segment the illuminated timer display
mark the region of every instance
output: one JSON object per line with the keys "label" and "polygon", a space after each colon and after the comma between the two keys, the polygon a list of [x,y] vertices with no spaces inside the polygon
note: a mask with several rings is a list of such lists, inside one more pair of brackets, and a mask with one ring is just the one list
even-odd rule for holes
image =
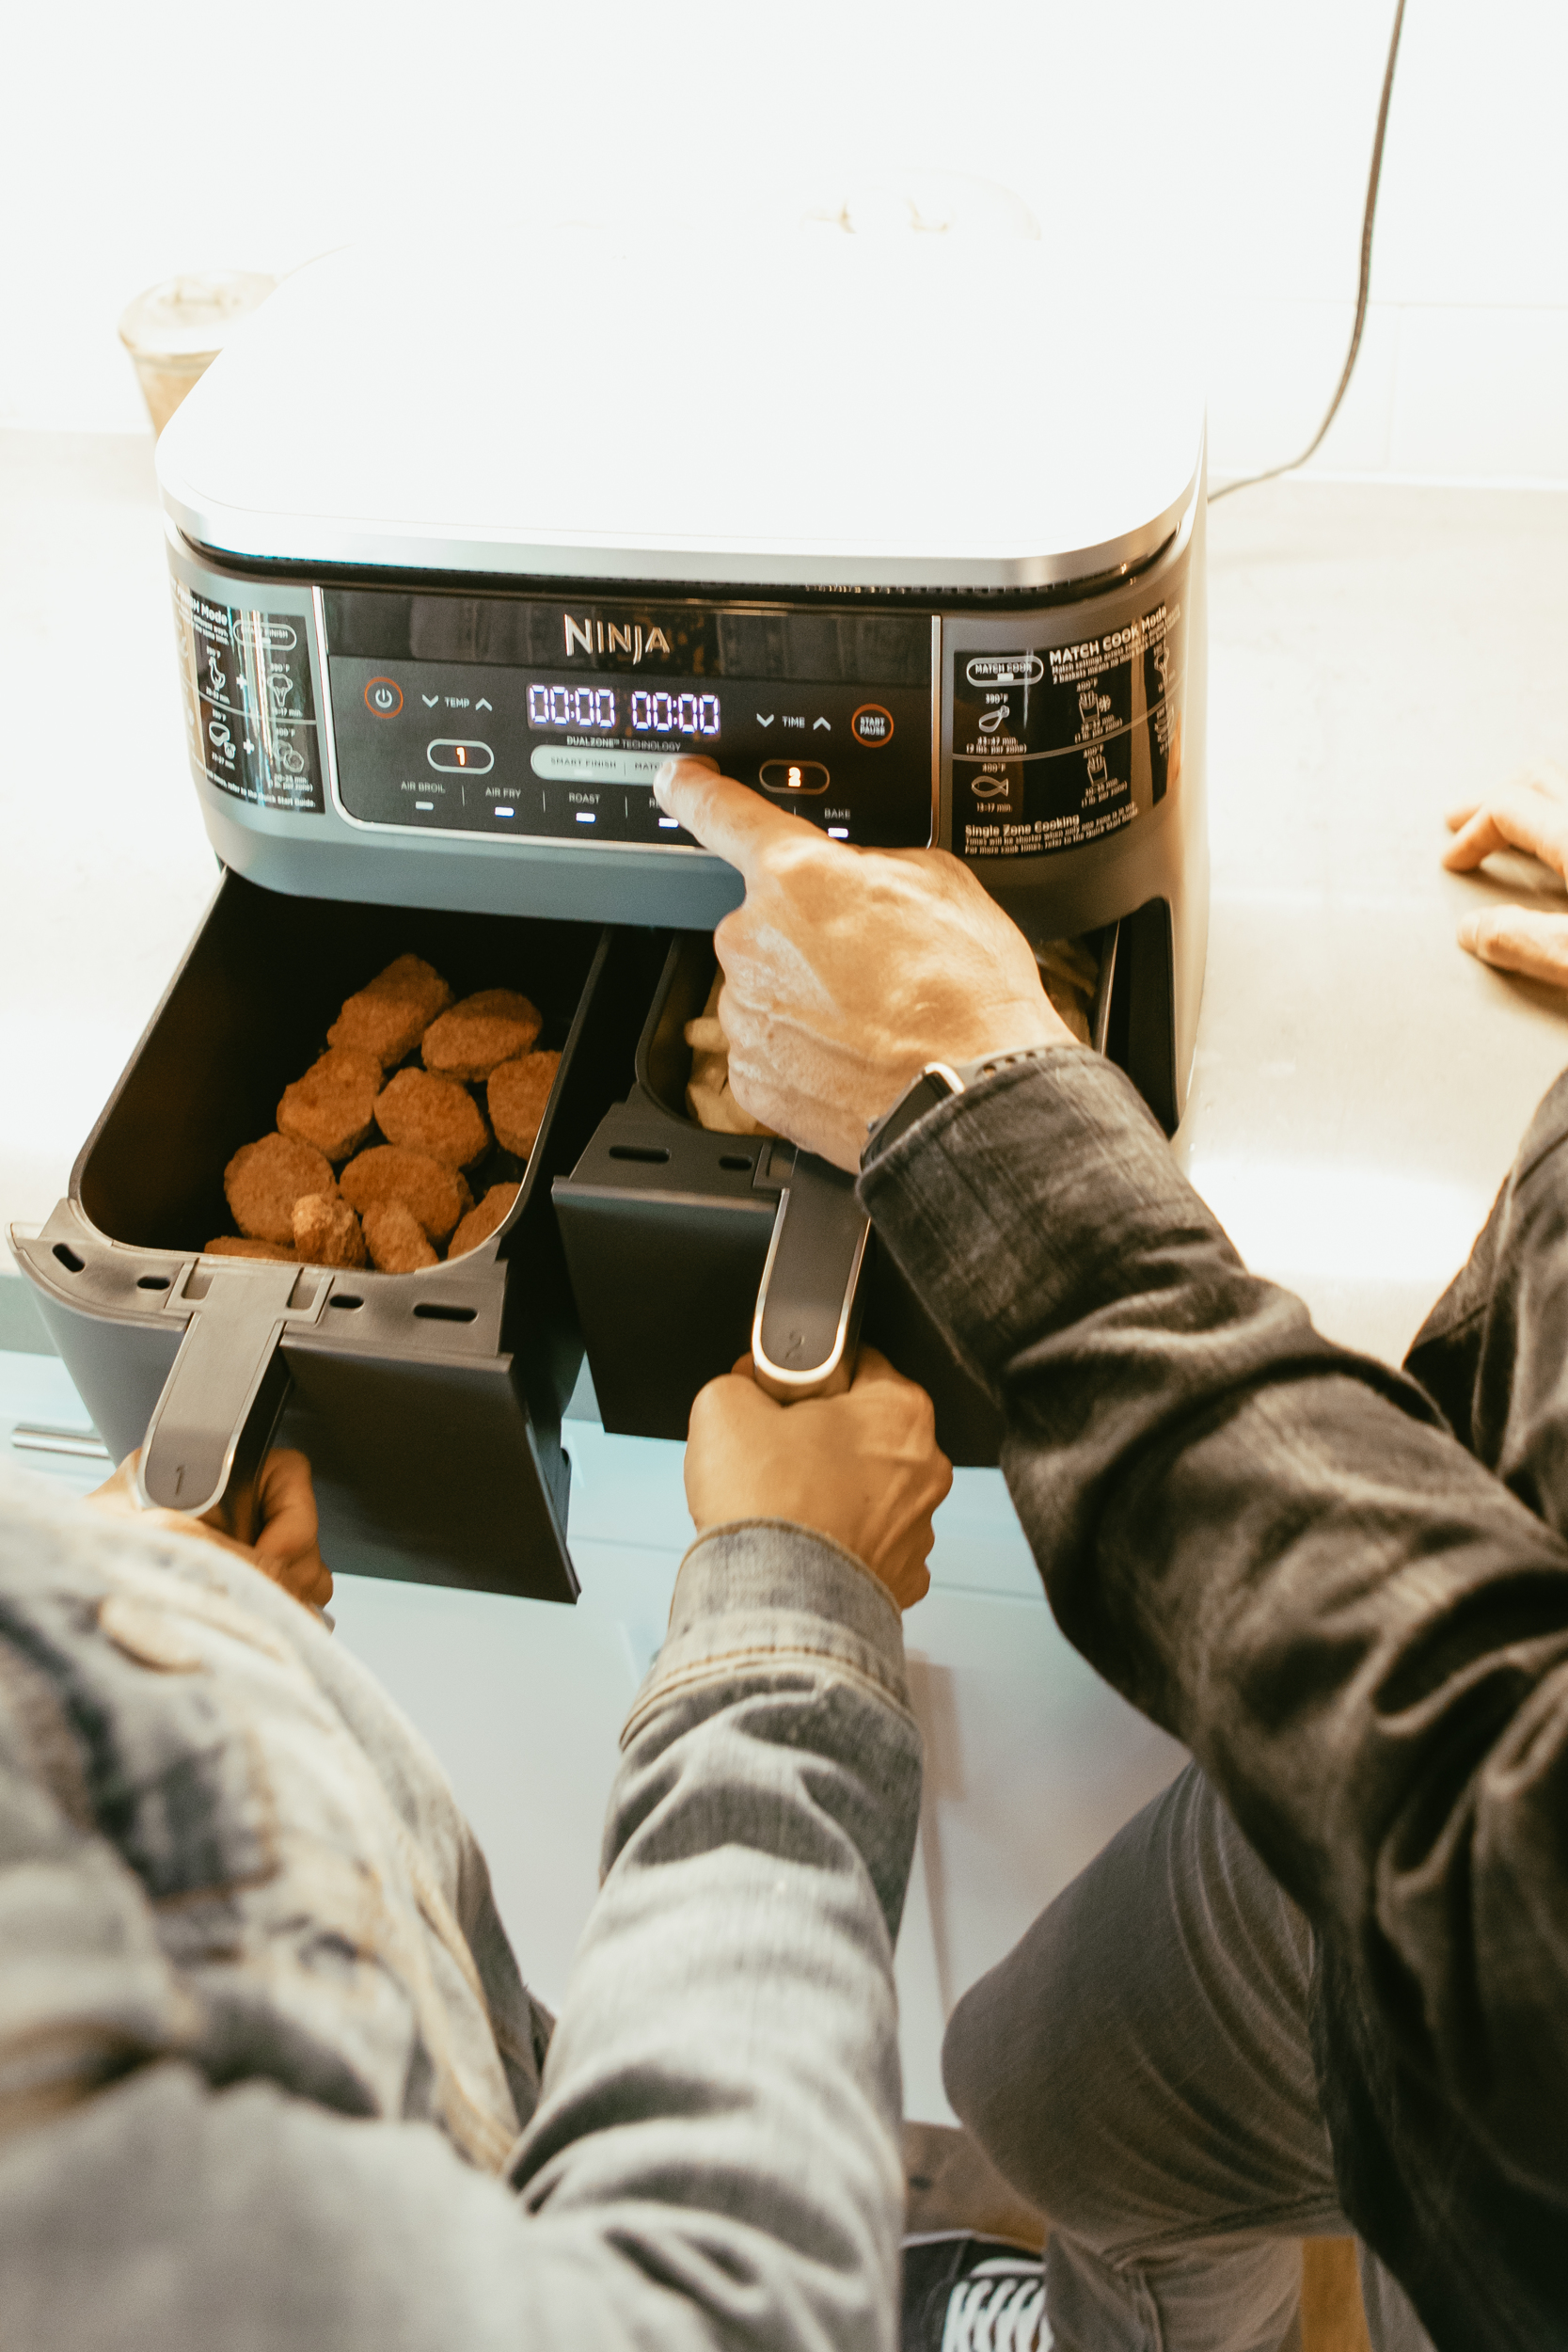
{"label": "illuminated timer display", "polygon": [[[619,733],[618,693],[608,687],[551,685],[534,682],[527,687],[528,723],[535,730],[554,728]],[[673,693],[662,691],[634,690],[629,696],[629,732],[657,736],[718,737],[720,730],[720,700],[716,694]]]}

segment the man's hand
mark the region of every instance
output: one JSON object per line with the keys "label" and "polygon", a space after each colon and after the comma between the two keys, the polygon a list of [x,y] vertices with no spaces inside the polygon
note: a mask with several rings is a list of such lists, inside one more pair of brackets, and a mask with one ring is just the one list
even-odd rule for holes
{"label": "man's hand", "polygon": [[714,942],[725,980],[717,1009],[730,1044],[730,1084],[739,1103],[757,1120],[847,1170],[857,1169],[868,1132],[929,1060],[958,1063],[1022,1046],[1076,1043],[1048,999],[1029,944],[962,865],[943,851],[863,851],[826,839],[816,829],[696,760],[679,759],[661,767],[653,786],[659,803],[702,843],[738,868],[747,882],[746,902],[719,926]]}
{"label": "man's hand", "polygon": [[[1456,836],[1444,854],[1443,863],[1450,871],[1470,871],[1497,850],[1511,849],[1526,851],[1568,882],[1568,773],[1546,763],[1535,763],[1483,803],[1466,803],[1449,811],[1446,821]],[[1459,943],[1486,963],[1568,988],[1568,917],[1511,905],[1479,910],[1464,918],[1458,930]]]}
{"label": "man's hand", "polygon": [[324,1609],[332,1597],[333,1581],[319,1549],[317,1510],[308,1458],[297,1450],[280,1449],[268,1454],[261,1471],[258,1497],[261,1525],[253,1548],[236,1542],[223,1531],[217,1511],[201,1519],[161,1508],[145,1508],[138,1502],[135,1475],[140,1453],[130,1454],[106,1483],[85,1499],[93,1506],[109,1514],[134,1518],[137,1524],[202,1536],[238,1554],[306,1605]]}
{"label": "man's hand", "polygon": [[934,1539],[932,1515],[952,1486],[952,1467],[935,1442],[933,1408],[925,1391],[896,1373],[877,1351],[863,1347],[852,1387],[837,1396],[782,1406],[755,1385],[749,1358],[702,1390],[692,1407],[685,1468],[686,1494],[696,1530],[752,1518],[784,1519],[828,1535],[855,1556],[884,1584],[901,1610],[909,1608],[928,1590],[927,1558]]}

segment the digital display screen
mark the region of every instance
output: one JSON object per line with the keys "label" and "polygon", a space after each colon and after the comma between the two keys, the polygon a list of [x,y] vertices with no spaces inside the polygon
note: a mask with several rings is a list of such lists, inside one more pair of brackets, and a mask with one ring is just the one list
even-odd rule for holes
{"label": "digital display screen", "polygon": [[626,723],[631,734],[712,738],[720,735],[720,699],[715,693],[673,692],[660,689],[641,689],[618,695],[613,688],[532,682],[527,688],[527,710],[530,726],[538,731],[571,728],[614,732]]}
{"label": "digital display screen", "polygon": [[576,838],[667,847],[689,844],[654,801],[652,776],[671,754],[694,753],[832,836],[865,846],[923,847],[932,838],[930,683],[639,673],[637,660],[614,673],[331,653],[329,662],[339,788],[346,811],[362,821],[512,837]]}

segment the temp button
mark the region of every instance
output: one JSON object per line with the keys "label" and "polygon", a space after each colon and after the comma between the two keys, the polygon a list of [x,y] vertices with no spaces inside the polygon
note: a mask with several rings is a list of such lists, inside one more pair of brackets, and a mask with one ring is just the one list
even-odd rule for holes
{"label": "temp button", "polygon": [[494,766],[493,749],[483,741],[438,738],[428,744],[426,756],[430,765],[437,770],[480,774],[487,773]]}
{"label": "temp button", "polygon": [[825,765],[811,760],[794,761],[781,758],[763,762],[759,771],[759,780],[767,791],[784,796],[801,794],[819,794],[828,788],[831,774]]}

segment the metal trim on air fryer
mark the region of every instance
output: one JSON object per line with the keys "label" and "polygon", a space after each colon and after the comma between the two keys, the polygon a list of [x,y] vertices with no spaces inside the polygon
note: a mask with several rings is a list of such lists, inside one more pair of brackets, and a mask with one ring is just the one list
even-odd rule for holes
{"label": "metal trim on air fryer", "polygon": [[470,537],[442,531],[393,539],[345,530],[330,555],[306,553],[321,526],[318,517],[275,514],[260,530],[251,516],[244,546],[224,542],[225,518],[234,511],[216,502],[200,504],[200,494],[166,475],[162,480],[163,502],[188,543],[253,563],[284,562],[338,572],[438,571],[445,577],[695,585],[725,594],[755,587],[809,595],[820,587],[911,591],[933,598],[968,591],[1049,589],[1140,564],[1163,546],[1190,495],[1190,488],[1152,520],[1099,543],[1052,554],[975,558],[849,554],[817,548],[808,552],[738,540],[724,549],[673,536],[655,547],[587,539],[520,548],[509,533]]}
{"label": "metal trim on air fryer", "polygon": [[934,612],[931,619],[931,721],[932,749],[930,847],[949,847],[942,839],[941,811],[942,802],[942,615]]}

